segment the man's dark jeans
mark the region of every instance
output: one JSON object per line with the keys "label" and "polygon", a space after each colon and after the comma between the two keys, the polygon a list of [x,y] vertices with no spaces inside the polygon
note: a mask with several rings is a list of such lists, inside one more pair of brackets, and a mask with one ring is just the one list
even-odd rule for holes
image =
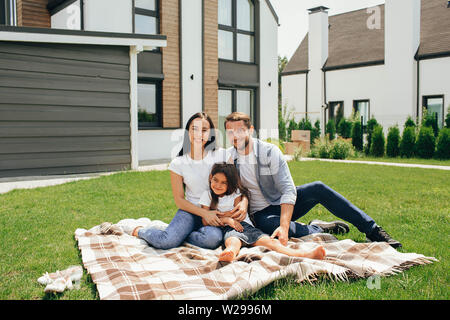
{"label": "man's dark jeans", "polygon": [[[297,187],[297,199],[294,208],[289,230],[289,237],[300,237],[311,234],[324,232],[320,227],[312,225],[305,225],[295,221],[311,210],[315,205],[320,204],[322,205],[337,217],[354,225],[359,231],[367,234],[371,232],[376,225],[375,221],[360,209],[351,203],[341,195],[320,181],[316,181],[308,184],[302,185]],[[280,225],[280,221],[281,205],[272,205],[254,214],[254,219],[257,227],[267,234],[272,234]]]}

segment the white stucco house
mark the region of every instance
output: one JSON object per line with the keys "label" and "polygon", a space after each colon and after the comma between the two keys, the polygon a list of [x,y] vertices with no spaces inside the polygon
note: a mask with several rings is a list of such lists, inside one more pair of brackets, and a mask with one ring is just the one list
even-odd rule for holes
{"label": "white stucco house", "polygon": [[329,119],[335,117],[339,107],[343,108],[345,117],[349,117],[354,110],[358,110],[364,118],[364,123],[373,116],[386,130],[397,123],[402,131],[405,120],[410,116],[418,122],[422,118],[422,106],[438,114],[438,125],[442,127],[447,109],[450,104],[450,8],[447,0],[386,0],[385,4],[370,8],[329,16],[327,7],[309,8],[309,31],[288,63],[282,73],[282,104],[293,111],[297,121],[306,116],[311,120],[320,119],[322,130]]}

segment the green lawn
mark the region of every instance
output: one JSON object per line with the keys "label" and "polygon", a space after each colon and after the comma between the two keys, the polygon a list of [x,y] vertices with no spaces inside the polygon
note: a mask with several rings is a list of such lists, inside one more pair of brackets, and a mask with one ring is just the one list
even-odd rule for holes
{"label": "green lawn", "polygon": [[362,155],[354,157],[350,157],[346,160],[368,161],[385,162],[415,164],[433,165],[444,166],[450,166],[450,160],[429,159],[417,158],[405,158],[397,157],[393,158],[389,157],[383,157],[381,158],[365,156],[366,155]]}
{"label": "green lawn", "polygon": [[[46,295],[36,280],[45,272],[64,268],[72,264],[82,264],[74,235],[75,228],[89,228],[104,221],[116,222],[124,218],[137,218],[145,216],[170,222],[176,210],[171,194],[169,172],[148,172],[125,172],[99,178],[68,183],[63,185],[27,190],[16,190],[0,195],[0,299],[98,299],[96,288],[85,271],[80,290],[67,291],[58,295]],[[292,279],[283,279],[268,286],[246,299],[448,299],[450,286],[449,257],[450,212],[449,207],[450,190],[449,185],[450,175],[449,171],[309,161],[290,163],[292,175],[297,185],[320,180],[339,192],[371,216],[392,235],[403,243],[405,252],[415,252],[435,257],[441,261],[429,265],[414,267],[401,274],[381,279],[381,288],[370,290],[364,280],[338,283],[323,279],[314,284],[298,284]],[[306,223],[313,218],[329,220],[334,218],[319,204],[300,220]],[[338,238],[348,238],[363,242],[365,238],[354,226],[349,234]]]}

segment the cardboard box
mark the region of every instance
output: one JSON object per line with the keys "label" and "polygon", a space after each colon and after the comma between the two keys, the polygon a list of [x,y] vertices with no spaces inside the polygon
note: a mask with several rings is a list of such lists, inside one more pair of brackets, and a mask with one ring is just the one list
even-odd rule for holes
{"label": "cardboard box", "polygon": [[300,141],[310,141],[310,131],[308,130],[292,130],[291,133],[291,141],[295,142]]}
{"label": "cardboard box", "polygon": [[291,155],[295,155],[294,154],[296,150],[297,149],[301,147],[302,149],[302,153],[303,155],[309,152],[310,150],[310,142],[308,141],[298,141],[296,142],[286,142],[285,145],[285,154]]}

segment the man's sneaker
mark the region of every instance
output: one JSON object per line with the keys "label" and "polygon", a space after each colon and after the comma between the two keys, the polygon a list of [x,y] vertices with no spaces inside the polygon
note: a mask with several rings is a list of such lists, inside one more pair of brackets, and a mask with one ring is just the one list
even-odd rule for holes
{"label": "man's sneaker", "polygon": [[309,225],[313,225],[318,226],[326,233],[337,234],[344,234],[349,232],[349,225],[342,221],[335,221],[329,222],[318,220],[313,220],[309,222]]}
{"label": "man's sneaker", "polygon": [[369,234],[366,235],[368,241],[375,242],[386,242],[394,248],[397,248],[402,247],[402,244],[398,241],[392,238],[384,229],[379,226],[376,226],[373,231]]}

